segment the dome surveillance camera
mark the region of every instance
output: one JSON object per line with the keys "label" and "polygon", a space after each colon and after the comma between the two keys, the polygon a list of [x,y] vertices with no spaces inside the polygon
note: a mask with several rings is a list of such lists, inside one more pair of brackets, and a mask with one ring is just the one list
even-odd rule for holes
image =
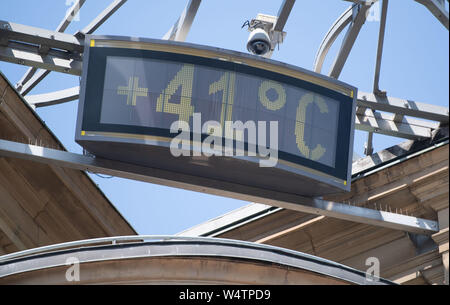
{"label": "dome surveillance camera", "polygon": [[247,44],[247,50],[252,53],[258,55],[263,55],[270,51],[271,47],[270,39],[268,33],[264,30],[260,28],[255,28],[257,29],[252,30],[249,36],[249,38]]}

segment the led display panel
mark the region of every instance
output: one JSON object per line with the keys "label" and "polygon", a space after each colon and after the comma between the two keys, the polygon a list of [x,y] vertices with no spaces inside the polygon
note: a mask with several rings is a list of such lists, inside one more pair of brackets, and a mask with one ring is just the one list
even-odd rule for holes
{"label": "led display panel", "polygon": [[[255,191],[259,189],[309,196],[319,196],[344,190],[349,190],[356,88],[330,78],[290,65],[228,50],[175,42],[117,37],[88,36],[86,42],[76,139],[86,150],[97,156],[173,173],[174,179],[200,187],[209,181],[216,185],[222,184],[227,191],[236,191],[231,185],[240,185],[244,194],[247,187]],[[175,148],[183,148],[182,153],[174,153]]]}

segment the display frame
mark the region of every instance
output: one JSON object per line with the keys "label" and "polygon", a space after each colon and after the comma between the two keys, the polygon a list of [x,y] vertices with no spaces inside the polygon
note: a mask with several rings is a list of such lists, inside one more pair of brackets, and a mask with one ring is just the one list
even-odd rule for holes
{"label": "display frame", "polygon": [[[178,42],[150,39],[110,36],[98,36],[86,35],[83,70],[81,82],[80,100],[75,140],[86,148],[82,143],[97,141],[126,143],[163,146],[167,148],[171,139],[176,135],[159,128],[101,123],[100,119],[103,84],[105,75],[106,60],[108,56],[158,59],[217,68],[256,76],[297,87],[332,98],[339,102],[339,118],[335,162],[334,168],[309,159],[296,156],[279,150],[277,168],[306,176],[332,186],[336,189],[346,190],[350,189],[355,110],[357,89],[340,81],[300,68],[273,60],[223,49]],[[232,157],[252,162],[258,162],[258,157]],[[140,163],[133,160],[121,159],[123,162]],[[88,150],[92,152],[92,144]]]}

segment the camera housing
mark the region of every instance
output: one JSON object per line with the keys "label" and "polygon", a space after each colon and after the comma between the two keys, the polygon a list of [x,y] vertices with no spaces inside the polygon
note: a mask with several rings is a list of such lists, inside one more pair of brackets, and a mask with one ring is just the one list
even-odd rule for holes
{"label": "camera housing", "polygon": [[263,55],[270,51],[271,49],[271,43],[269,35],[264,29],[260,28],[253,29],[250,33],[247,43],[247,50],[253,54],[258,55]]}
{"label": "camera housing", "polygon": [[253,19],[250,21],[247,20],[242,27],[242,28],[247,25],[250,33],[247,42],[247,49],[250,53],[267,58],[270,58],[276,46],[282,43],[286,34],[287,33],[273,28],[276,23],[278,18],[274,16],[262,14],[258,14],[255,19]]}

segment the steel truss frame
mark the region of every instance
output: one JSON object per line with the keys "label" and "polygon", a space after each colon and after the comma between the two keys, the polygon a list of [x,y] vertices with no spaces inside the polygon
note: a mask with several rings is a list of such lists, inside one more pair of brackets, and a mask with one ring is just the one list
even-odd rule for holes
{"label": "steel truss frame", "polygon": [[[86,27],[73,35],[61,33],[66,29],[72,18],[84,4],[85,0],[79,0],[74,4],[55,31],[51,31],[4,21],[0,21],[0,60],[31,66],[15,87],[33,107],[44,107],[78,99],[78,91],[76,87],[44,94],[26,96],[34,87],[52,71],[81,76],[83,47],[82,42],[84,34],[91,34],[127,1],[125,0],[115,0]],[[408,139],[418,139],[429,138],[441,124],[448,124],[448,108],[390,97],[378,88],[380,73],[388,0],[383,0],[380,24],[373,93],[359,92],[355,122],[356,129],[369,132],[366,154],[372,153],[372,132]],[[355,1],[333,24],[319,47],[313,67],[315,72],[320,73],[326,56],[336,39],[346,27],[348,28],[339,51],[330,69],[329,76],[338,78],[342,70],[365,20],[369,9],[376,1]],[[169,40],[184,41],[189,31],[202,0],[189,0],[182,14],[163,38]],[[273,29],[282,32],[296,0],[283,0]],[[432,7],[433,1],[418,1],[428,7]],[[390,116],[376,111],[391,112]],[[435,121],[430,123],[416,118]]]}
{"label": "steel truss frame", "polygon": [[[383,1],[374,79],[373,93],[358,92],[355,128],[369,132],[366,154],[371,153],[372,132],[410,139],[429,138],[441,124],[449,124],[449,108],[386,96],[378,87],[381,65],[388,0],[365,1],[359,0],[345,0],[353,3],[333,24],[319,47],[313,67],[315,72],[320,73],[326,56],[336,39],[347,26],[347,30],[340,48],[330,69],[329,77],[338,78],[342,70],[359,33],[365,21],[368,10],[376,1]],[[79,99],[79,86],[46,94],[26,95],[52,71],[81,76],[84,35],[92,33],[98,28],[124,4],[127,0],[115,0],[87,26],[73,35],[63,33],[70,23],[73,17],[84,4],[86,0],[77,0],[54,31],[4,21],[0,21],[0,60],[13,63],[30,66],[28,70],[18,82],[16,88],[32,107],[44,107]],[[121,163],[30,145],[3,140],[0,140],[0,156],[7,156],[95,172],[189,189],[193,189],[192,185],[182,185],[176,182],[164,180],[154,174],[148,174],[149,169],[138,168]],[[393,213],[380,211],[312,198],[297,196],[294,205],[292,199],[266,203],[301,211],[402,230],[409,232],[431,234],[439,230],[437,222]],[[185,41],[202,0],[188,0],[186,7],[171,29],[164,35],[163,39],[179,41]],[[448,30],[448,13],[445,8],[444,0],[414,0],[426,6]],[[294,4],[296,0],[283,0],[272,30],[282,32]],[[221,194],[235,198],[237,194]],[[246,198],[258,201],[264,200],[260,198]]]}

